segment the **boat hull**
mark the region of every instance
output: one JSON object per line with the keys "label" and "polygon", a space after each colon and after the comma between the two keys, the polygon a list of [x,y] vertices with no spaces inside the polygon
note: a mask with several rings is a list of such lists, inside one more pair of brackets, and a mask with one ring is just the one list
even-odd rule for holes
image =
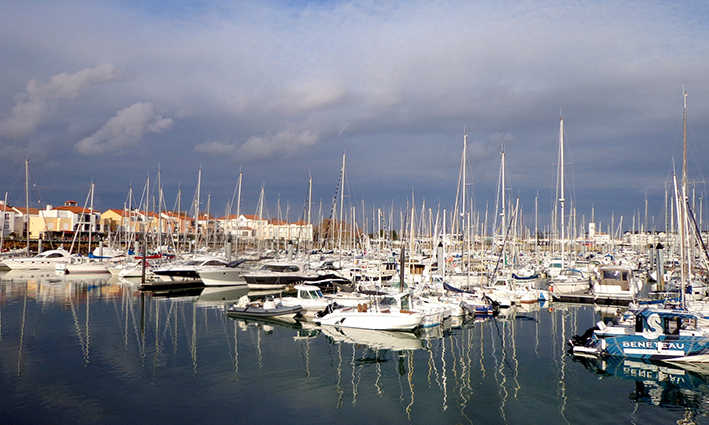
{"label": "boat hull", "polygon": [[286,317],[293,317],[299,313],[303,308],[299,306],[280,306],[273,308],[269,308],[253,307],[249,306],[241,307],[235,305],[229,308],[227,312],[229,315],[246,318],[263,318]]}
{"label": "boat hull", "polygon": [[411,313],[363,312],[353,308],[339,309],[320,318],[314,320],[321,325],[376,330],[385,330],[410,331],[421,326],[423,318],[421,314]]}
{"label": "boat hull", "polygon": [[199,271],[199,276],[206,287],[215,286],[241,286],[246,287],[248,282],[242,277],[243,271],[235,270],[220,270],[207,270]]}

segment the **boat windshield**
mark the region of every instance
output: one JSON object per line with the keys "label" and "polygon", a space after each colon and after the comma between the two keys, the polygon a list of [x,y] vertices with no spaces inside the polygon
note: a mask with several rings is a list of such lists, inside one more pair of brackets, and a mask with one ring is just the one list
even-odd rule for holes
{"label": "boat windshield", "polygon": [[628,280],[628,272],[624,270],[604,270],[603,273],[603,279],[624,280]]}
{"label": "boat windshield", "polygon": [[300,290],[300,298],[305,299],[317,299],[324,298],[323,294],[322,293],[319,289],[315,290],[308,289],[310,290]]}
{"label": "boat windshield", "polygon": [[294,265],[264,265],[262,269],[262,270],[276,272],[299,272],[300,268],[298,266]]}

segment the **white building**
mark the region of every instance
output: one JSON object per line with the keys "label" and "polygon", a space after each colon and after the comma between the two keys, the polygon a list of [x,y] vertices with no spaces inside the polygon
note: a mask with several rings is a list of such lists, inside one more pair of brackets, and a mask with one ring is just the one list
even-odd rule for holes
{"label": "white building", "polygon": [[313,229],[312,225],[301,220],[294,223],[288,223],[284,221],[276,220],[267,220],[255,215],[231,215],[217,219],[225,234],[240,238],[246,238],[258,240],[279,240],[302,241],[313,241]]}
{"label": "white building", "polygon": [[[6,205],[4,201],[0,201],[0,210],[2,222],[0,223],[0,227],[2,234],[5,238],[14,233],[18,238],[24,236],[24,218],[26,214],[26,208],[23,212],[20,208]],[[36,212],[36,209],[30,209],[30,216],[33,210]]]}

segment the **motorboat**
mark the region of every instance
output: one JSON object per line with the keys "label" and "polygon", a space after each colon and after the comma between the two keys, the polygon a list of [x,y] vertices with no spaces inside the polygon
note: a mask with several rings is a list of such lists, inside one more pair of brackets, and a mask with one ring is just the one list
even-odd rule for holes
{"label": "motorboat", "polygon": [[142,278],[144,274],[148,279],[153,279],[153,268],[150,262],[145,261],[145,273],[143,270],[143,261],[137,260],[139,261],[133,261],[119,265],[115,267],[109,267],[108,270],[111,275],[126,279],[137,278]]}
{"label": "motorboat", "polygon": [[601,321],[581,335],[575,336],[567,341],[571,351],[574,355],[597,357],[606,357],[610,356],[679,362],[709,362],[709,319],[698,313],[679,308],[675,309],[666,308],[660,309],[645,308],[627,313],[618,324],[608,325]]}
{"label": "motorboat", "polygon": [[487,295],[461,289],[441,280],[442,288],[447,295],[440,296],[438,299],[450,305],[457,305],[459,308],[452,310],[452,317],[463,317],[467,315],[474,316],[490,316],[498,314],[500,306],[498,302],[487,296]]}
{"label": "motorboat", "polygon": [[308,317],[315,317],[316,314],[325,310],[332,302],[325,298],[321,290],[318,286],[310,285],[297,285],[293,287],[296,291],[296,296],[292,297],[283,297],[280,302],[285,306],[296,306],[298,305],[302,307],[301,315]]}
{"label": "motorboat", "polygon": [[21,258],[9,258],[2,260],[8,268],[12,270],[26,270],[49,269],[55,269],[57,263],[65,263],[70,260],[70,256],[69,252],[61,248],[60,249],[48,250],[31,257]]}
{"label": "motorboat", "polygon": [[579,294],[588,294],[593,286],[590,277],[584,275],[581,271],[574,269],[562,269],[558,275],[550,280],[549,287],[549,291],[554,295]]}
{"label": "motorboat", "polygon": [[593,295],[598,298],[631,300],[643,297],[648,297],[650,288],[647,279],[643,279],[638,276],[631,267],[621,265],[617,266],[603,266],[599,268],[599,280],[593,284]]}
{"label": "motorboat", "polygon": [[197,272],[204,285],[209,287],[214,286],[242,286],[246,287],[247,283],[242,274],[251,271],[255,260],[248,260],[240,259],[232,261],[225,265],[220,267],[199,268]]}
{"label": "motorboat", "polygon": [[224,259],[209,256],[207,257],[198,257],[182,263],[173,264],[153,269],[152,272],[159,280],[164,281],[176,282],[193,281],[200,279],[199,271],[203,269],[210,269],[216,267],[222,267],[228,264]]}
{"label": "motorboat", "polygon": [[293,318],[302,311],[302,306],[285,306],[272,297],[266,298],[263,302],[259,301],[250,302],[248,295],[243,295],[237,303],[228,308],[227,314],[234,316],[246,318]]}
{"label": "motorboat", "polygon": [[500,276],[493,280],[492,284],[484,287],[485,294],[497,302],[502,307],[508,307],[514,304],[532,304],[549,298],[548,294],[544,291],[537,288],[538,275],[532,275],[528,277],[520,277],[514,273],[508,276]]}
{"label": "motorboat", "polygon": [[109,274],[109,263],[88,257],[75,255],[71,257],[69,261],[56,263],[55,268],[57,272],[68,274]]}
{"label": "motorboat", "polygon": [[296,262],[280,261],[278,262],[267,262],[259,269],[243,274],[243,276],[250,289],[257,289],[280,288],[305,282],[321,280],[322,276],[314,270],[308,269],[304,263]]}
{"label": "motorboat", "polygon": [[317,317],[313,320],[320,325],[376,330],[411,331],[421,326],[424,319],[424,313],[407,309],[411,305],[406,301],[397,300],[395,296],[389,296],[380,303],[373,297],[372,302],[359,304],[355,307],[333,308],[328,308],[321,317]]}

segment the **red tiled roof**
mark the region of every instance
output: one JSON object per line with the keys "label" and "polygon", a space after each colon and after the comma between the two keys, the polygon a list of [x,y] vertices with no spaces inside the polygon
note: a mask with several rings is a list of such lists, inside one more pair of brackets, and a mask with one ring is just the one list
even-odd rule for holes
{"label": "red tiled roof", "polygon": [[84,213],[85,213],[89,214],[93,212],[96,213],[101,213],[101,211],[95,209],[93,210],[86,208],[75,206],[58,206],[60,207],[55,207],[54,210],[61,210],[70,211],[77,214]]}

